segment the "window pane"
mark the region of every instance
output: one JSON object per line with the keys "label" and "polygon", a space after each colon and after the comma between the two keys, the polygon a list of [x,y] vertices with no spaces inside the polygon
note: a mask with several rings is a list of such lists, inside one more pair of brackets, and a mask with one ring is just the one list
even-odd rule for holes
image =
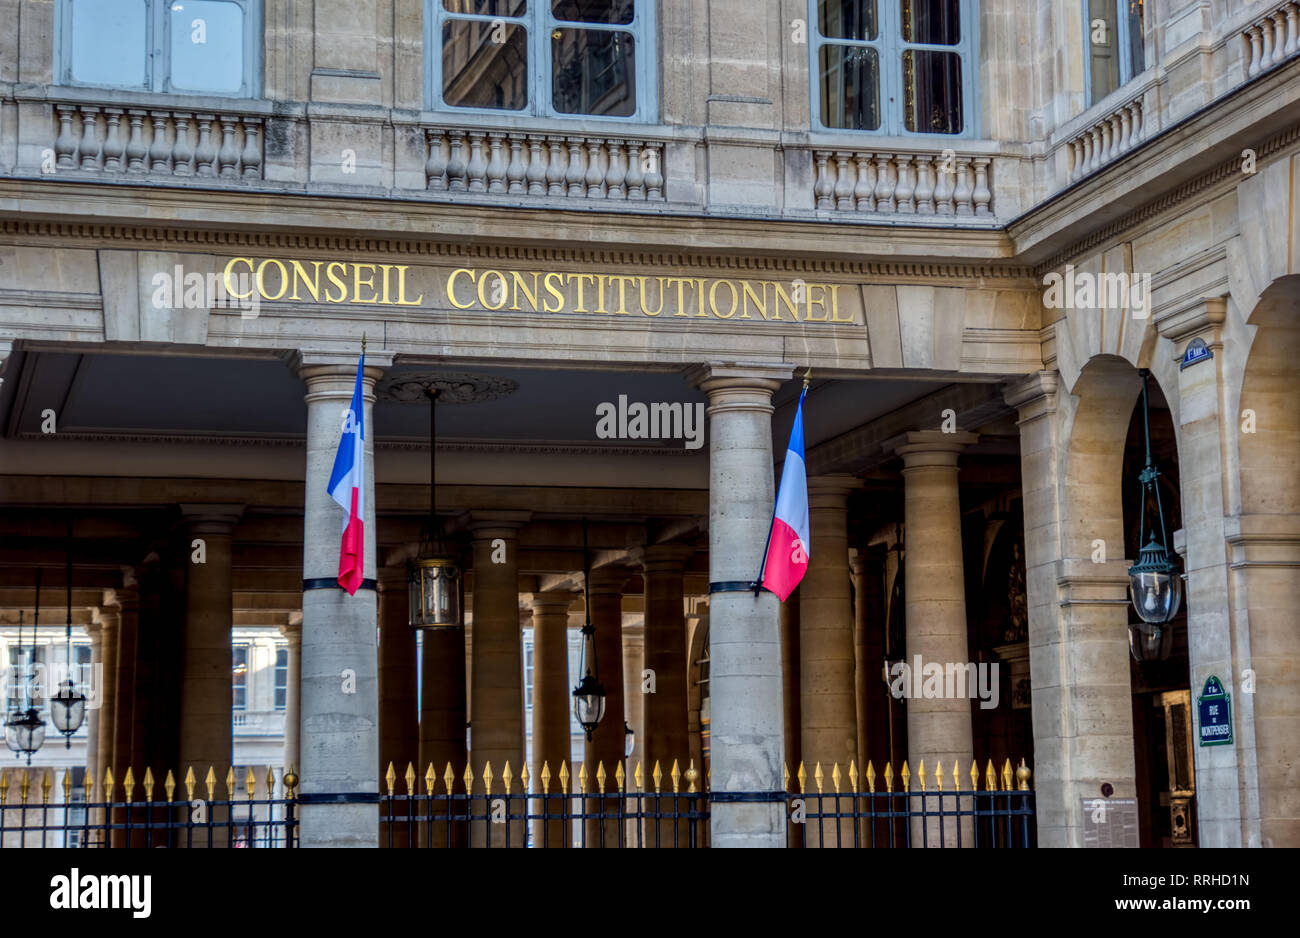
{"label": "window pane", "polygon": [[1088,40],[1091,69],[1091,101],[1097,102],[1120,86],[1119,58],[1117,44],[1114,0],[1089,0]]}
{"label": "window pane", "polygon": [[81,82],[137,87],[144,87],[146,80],[146,0],[73,0],[71,7],[71,79]]}
{"label": "window pane", "polygon": [[961,41],[959,0],[900,0],[901,8],[902,34],[905,41],[913,43],[956,45]]}
{"label": "window pane", "polygon": [[630,24],[633,18],[633,0],[552,0],[552,11],[555,18],[561,20],[615,24]]}
{"label": "window pane", "polygon": [[442,44],[443,94],[445,103],[450,106],[519,110],[527,105],[527,32],[522,26],[485,21],[449,20],[443,24]]}
{"label": "window pane", "polygon": [[443,0],[443,8],[451,13],[476,14],[490,16],[520,16],[526,11],[526,0]]}
{"label": "window pane", "polygon": [[876,0],[819,0],[818,9],[818,22],[821,35],[827,38],[849,39],[870,41],[878,38],[878,26],[876,6]]}
{"label": "window pane", "polygon": [[821,100],[821,118],[825,127],[861,130],[877,130],[880,126],[879,64],[877,51],[871,48],[826,44],[819,49]]}
{"label": "window pane", "polygon": [[631,33],[621,31],[572,29],[554,29],[552,36],[553,104],[558,112],[611,116],[632,116],[636,109],[634,38]]}
{"label": "window pane", "polygon": [[961,134],[963,127],[961,79],[961,59],[957,53],[916,50],[907,50],[903,57],[905,101],[905,121],[908,131],[923,133]]}
{"label": "window pane", "polygon": [[1144,26],[1144,0],[1128,0],[1128,38],[1130,50],[1131,66],[1131,73],[1126,77],[1130,79],[1145,70],[1145,60],[1143,34]]}
{"label": "window pane", "polygon": [[244,74],[244,13],[237,4],[223,0],[176,0],[170,7],[171,86],[179,90],[233,93],[241,90]]}

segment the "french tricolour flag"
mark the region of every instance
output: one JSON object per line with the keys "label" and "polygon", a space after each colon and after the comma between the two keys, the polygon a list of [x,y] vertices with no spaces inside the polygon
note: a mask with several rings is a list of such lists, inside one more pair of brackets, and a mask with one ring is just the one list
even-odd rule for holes
{"label": "french tricolour flag", "polygon": [[775,512],[763,567],[762,586],[774,593],[784,602],[802,580],[807,569],[810,551],[808,494],[804,455],[803,406],[807,390],[806,386],[800,396],[776,500]]}
{"label": "french tricolour flag", "polygon": [[353,596],[363,581],[364,549],[365,485],[364,474],[365,460],[362,377],[364,365],[364,351],[358,363],[353,396],[349,410],[345,413],[341,437],[328,487],[328,493],[347,513],[344,521],[339,563],[338,584]]}

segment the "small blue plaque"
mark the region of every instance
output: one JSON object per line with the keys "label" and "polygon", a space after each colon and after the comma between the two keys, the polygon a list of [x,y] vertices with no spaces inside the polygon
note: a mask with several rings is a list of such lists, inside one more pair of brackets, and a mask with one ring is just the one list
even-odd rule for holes
{"label": "small blue plaque", "polygon": [[1188,343],[1181,363],[1180,370],[1204,360],[1213,358],[1213,354],[1202,338],[1195,338]]}
{"label": "small blue plaque", "polygon": [[1233,743],[1230,701],[1230,696],[1226,693],[1218,676],[1210,675],[1204,685],[1202,694],[1198,698],[1198,705],[1201,746],[1228,745]]}

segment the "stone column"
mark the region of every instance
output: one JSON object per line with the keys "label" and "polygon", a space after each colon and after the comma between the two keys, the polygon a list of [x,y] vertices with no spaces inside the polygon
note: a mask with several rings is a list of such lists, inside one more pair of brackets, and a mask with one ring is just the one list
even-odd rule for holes
{"label": "stone column", "polygon": [[[838,766],[842,777],[841,790],[847,790],[850,765],[857,757],[857,732],[854,687],[853,611],[851,603],[847,532],[847,501],[849,493],[860,485],[853,476],[837,475],[809,479],[811,546],[808,569],[800,588],[799,613],[801,756],[810,779],[806,792],[817,792],[813,778],[819,765],[823,773],[825,791],[831,793],[833,769]],[[853,821],[846,819],[837,824],[833,821],[806,824],[807,846],[853,846]],[[823,811],[835,811],[835,801],[821,801]]]}
{"label": "stone column", "polygon": [[[583,586],[590,591],[591,624],[595,630],[594,640],[597,675],[606,692],[605,715],[584,747],[584,764],[587,778],[586,789],[591,796],[602,792],[596,776],[602,765],[606,776],[602,791],[610,793],[618,791],[614,774],[624,757],[625,739],[621,716],[625,710],[624,699],[622,653],[622,592],[630,573],[621,567],[593,569],[590,583]],[[617,820],[606,820],[603,825],[597,818],[585,823],[585,844],[590,847],[618,845],[620,825]],[[602,802],[593,797],[586,801],[585,810],[592,813],[607,812],[618,813],[614,799]],[[571,791],[580,791],[575,771]],[[585,674],[574,674],[572,683],[576,686]],[[646,790],[652,790],[648,781]]]}
{"label": "stone column", "polygon": [[644,748],[647,771],[652,772],[657,762],[666,777],[676,762],[682,774],[688,769],[689,739],[687,692],[687,644],[683,597],[683,575],[686,563],[695,553],[694,546],[674,544],[651,545],[633,553],[633,558],[641,566],[644,585],[644,668],[653,671],[655,692],[646,695],[643,703],[645,717]]}
{"label": "stone column", "polygon": [[98,800],[99,788],[102,778],[98,775],[100,763],[100,715],[102,711],[103,699],[102,681],[95,678],[97,668],[102,673],[103,655],[102,622],[95,617],[85,627],[91,642],[91,666],[86,716],[87,725],[86,772],[92,779],[95,787],[91,800]]}
{"label": "stone column", "polygon": [[[571,703],[568,661],[568,609],[576,595],[571,591],[528,594],[524,599],[532,608],[533,650],[532,724],[532,790],[541,792],[543,770],[549,773],[550,792],[559,792],[558,777],[561,765],[570,759],[570,717]],[[570,824],[558,818],[550,821],[536,820],[532,822],[532,843],[539,847],[566,847],[570,841]],[[534,813],[559,813],[561,806],[559,800],[538,801],[531,806]]]}
{"label": "stone column", "polygon": [[771,803],[714,803],[711,807],[711,844],[715,847],[783,847],[785,842],[785,808],[782,787],[783,724],[778,600],[768,592],[753,593],[733,585],[751,582],[758,573],[772,516],[775,490],[771,439],[772,394],[793,374],[790,365],[707,365],[694,370],[690,379],[709,394],[710,502],[709,526],[712,784],[714,789],[774,792]]}
{"label": "stone column", "polygon": [[[644,667],[644,624],[625,624],[622,629],[623,648],[622,653],[625,720],[634,733],[634,746],[631,756],[625,758],[624,764],[625,778],[625,791],[635,792],[635,768],[641,764],[644,779],[644,710],[645,696],[642,691],[642,674]],[[636,819],[628,819],[625,834],[627,847],[635,847],[638,843],[637,839],[639,823]]]}
{"label": "stone column", "polygon": [[[790,776],[787,788],[790,792],[799,792],[797,776],[801,762],[800,732],[801,728],[800,699],[800,646],[799,642],[800,600],[798,589],[780,607],[780,634],[781,648],[784,736],[784,765]],[[788,827],[788,846],[793,847],[804,847],[804,824],[789,822]]]}
{"label": "stone column", "polygon": [[150,551],[137,570],[139,603],[135,664],[131,764],[140,767],[151,766],[158,781],[165,779],[166,770],[177,768],[172,761],[163,759],[164,753],[160,745],[158,720],[161,703],[158,677],[160,672],[159,651],[159,631],[172,627],[172,621],[165,611],[167,579],[159,554]]}
{"label": "stone column", "polygon": [[[134,574],[128,569],[123,576],[124,588],[114,591],[118,606],[117,665],[114,696],[116,713],[115,718],[114,741],[115,776],[120,783],[124,783],[128,769],[132,770],[133,783],[137,786],[143,783],[144,766],[132,762],[132,742],[135,720],[138,630],[139,618],[139,599]],[[112,831],[111,841],[113,846],[119,848],[129,846],[125,829]],[[126,808],[117,808],[113,812],[113,824],[126,824]],[[137,833],[135,846],[143,846],[142,834]]]}
{"label": "stone column", "polygon": [[386,772],[391,764],[398,780],[394,790],[399,794],[406,794],[405,772],[410,764],[421,782],[416,791],[423,792],[424,765],[419,764],[419,744],[416,657],[416,632],[410,626],[406,567],[389,566],[382,569],[378,578],[380,631],[378,657],[379,733],[379,769],[382,791],[387,792]]}
{"label": "stone column", "polygon": [[[425,793],[425,777],[431,765],[438,780],[434,789],[435,793],[446,794],[445,772],[450,765],[455,779],[453,791],[460,791],[468,756],[466,746],[467,700],[466,674],[467,670],[466,635],[462,628],[423,630],[421,662],[418,774],[420,792]],[[464,847],[466,832],[463,824],[453,824],[449,835],[446,825],[435,823],[429,835],[434,846],[450,846]]]}
{"label": "stone column", "polygon": [[374,507],[373,424],[374,383],[392,360],[392,352],[369,353],[363,377],[366,479],[364,501],[369,511],[364,528],[364,585],[351,597],[337,585],[341,532],[346,516],[326,492],[341,435],[344,414],[350,406],[356,374],[355,353],[303,351],[297,372],[307,387],[307,450],[305,471],[303,632],[301,666],[301,809],[300,842],[302,846],[377,847],[378,810],[374,803],[310,804],[312,797],[321,793],[351,794],[363,798],[378,794],[377,598],[374,581],[376,567]]}
{"label": "stone column", "polygon": [[[970,689],[967,685],[969,656],[968,652],[957,457],[964,447],[976,441],[974,433],[909,432],[891,445],[903,459],[906,546],[905,581],[908,665],[915,669],[919,662],[923,680],[935,665],[942,670],[939,685],[945,685],[951,665],[962,686],[953,681],[954,696],[911,696],[907,702],[908,751],[913,791],[935,789],[934,777],[940,766],[947,779],[945,789],[951,792],[953,768],[968,774],[973,758]],[[937,818],[924,824],[913,822],[913,844],[939,846],[941,831]],[[957,846],[958,827],[949,820],[942,827],[943,846]],[[959,829],[962,847],[973,846],[973,825],[964,817]],[[925,798],[925,808],[936,811],[940,805],[936,798]],[[911,798],[913,809],[921,810],[922,798]]]}
{"label": "stone column", "polygon": [[119,784],[124,770],[118,768],[115,761],[116,721],[116,690],[119,614],[116,592],[108,589],[104,595],[104,605],[97,610],[100,632],[103,663],[102,676],[102,702],[99,709],[96,784],[97,800],[102,800],[105,793],[102,787],[107,769],[112,768],[115,784]]}
{"label": "stone column", "polygon": [[292,768],[296,772],[300,764],[301,670],[301,650],[302,622],[301,611],[291,612],[289,622],[280,629],[287,641],[287,669],[284,743],[282,760],[284,769]]}
{"label": "stone column", "polygon": [[888,711],[885,698],[886,689],[882,682],[886,623],[884,619],[883,570],[883,549],[877,548],[855,550],[850,562],[854,588],[854,641],[859,789],[866,790],[866,783],[860,779],[870,762],[878,773],[884,770],[883,762],[888,760]]}
{"label": "stone column", "polygon": [[225,780],[232,761],[231,629],[233,624],[232,563],[233,531],[244,506],[187,504],[181,506],[186,525],[190,560],[186,580],[186,609],[182,666],[179,750],[181,776],[192,765],[201,791],[209,766],[217,776],[216,799],[225,800]]}
{"label": "stone column", "polygon": [[[504,797],[503,774],[508,763],[513,779],[510,794],[520,794],[519,774],[524,762],[524,740],[522,678],[522,646],[520,630],[518,578],[518,530],[530,514],[510,511],[472,513],[473,551],[473,580],[472,733],[474,793],[485,794],[484,767],[492,767],[491,796]],[[487,846],[489,834],[492,847],[523,846],[526,838],[522,822],[512,821],[507,824],[471,824],[471,846]],[[475,802],[475,812],[491,811],[490,804]],[[509,813],[519,813],[520,801],[505,805]]]}

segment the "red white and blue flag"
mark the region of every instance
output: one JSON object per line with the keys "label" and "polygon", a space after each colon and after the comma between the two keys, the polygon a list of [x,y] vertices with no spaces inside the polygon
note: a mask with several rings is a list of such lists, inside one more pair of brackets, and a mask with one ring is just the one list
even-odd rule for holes
{"label": "red white and blue flag", "polygon": [[354,391],[350,407],[344,414],[341,437],[328,487],[328,494],[347,512],[343,526],[339,563],[338,584],[350,595],[354,595],[363,580],[364,555],[365,483],[365,444],[362,376],[364,367],[364,352],[362,352],[357,369]]}
{"label": "red white and blue flag", "polygon": [[764,561],[761,585],[775,594],[784,602],[802,580],[808,567],[810,548],[809,525],[809,505],[807,487],[803,422],[803,407],[807,389],[806,385],[800,397],[784,463],[776,500],[775,512]]}

